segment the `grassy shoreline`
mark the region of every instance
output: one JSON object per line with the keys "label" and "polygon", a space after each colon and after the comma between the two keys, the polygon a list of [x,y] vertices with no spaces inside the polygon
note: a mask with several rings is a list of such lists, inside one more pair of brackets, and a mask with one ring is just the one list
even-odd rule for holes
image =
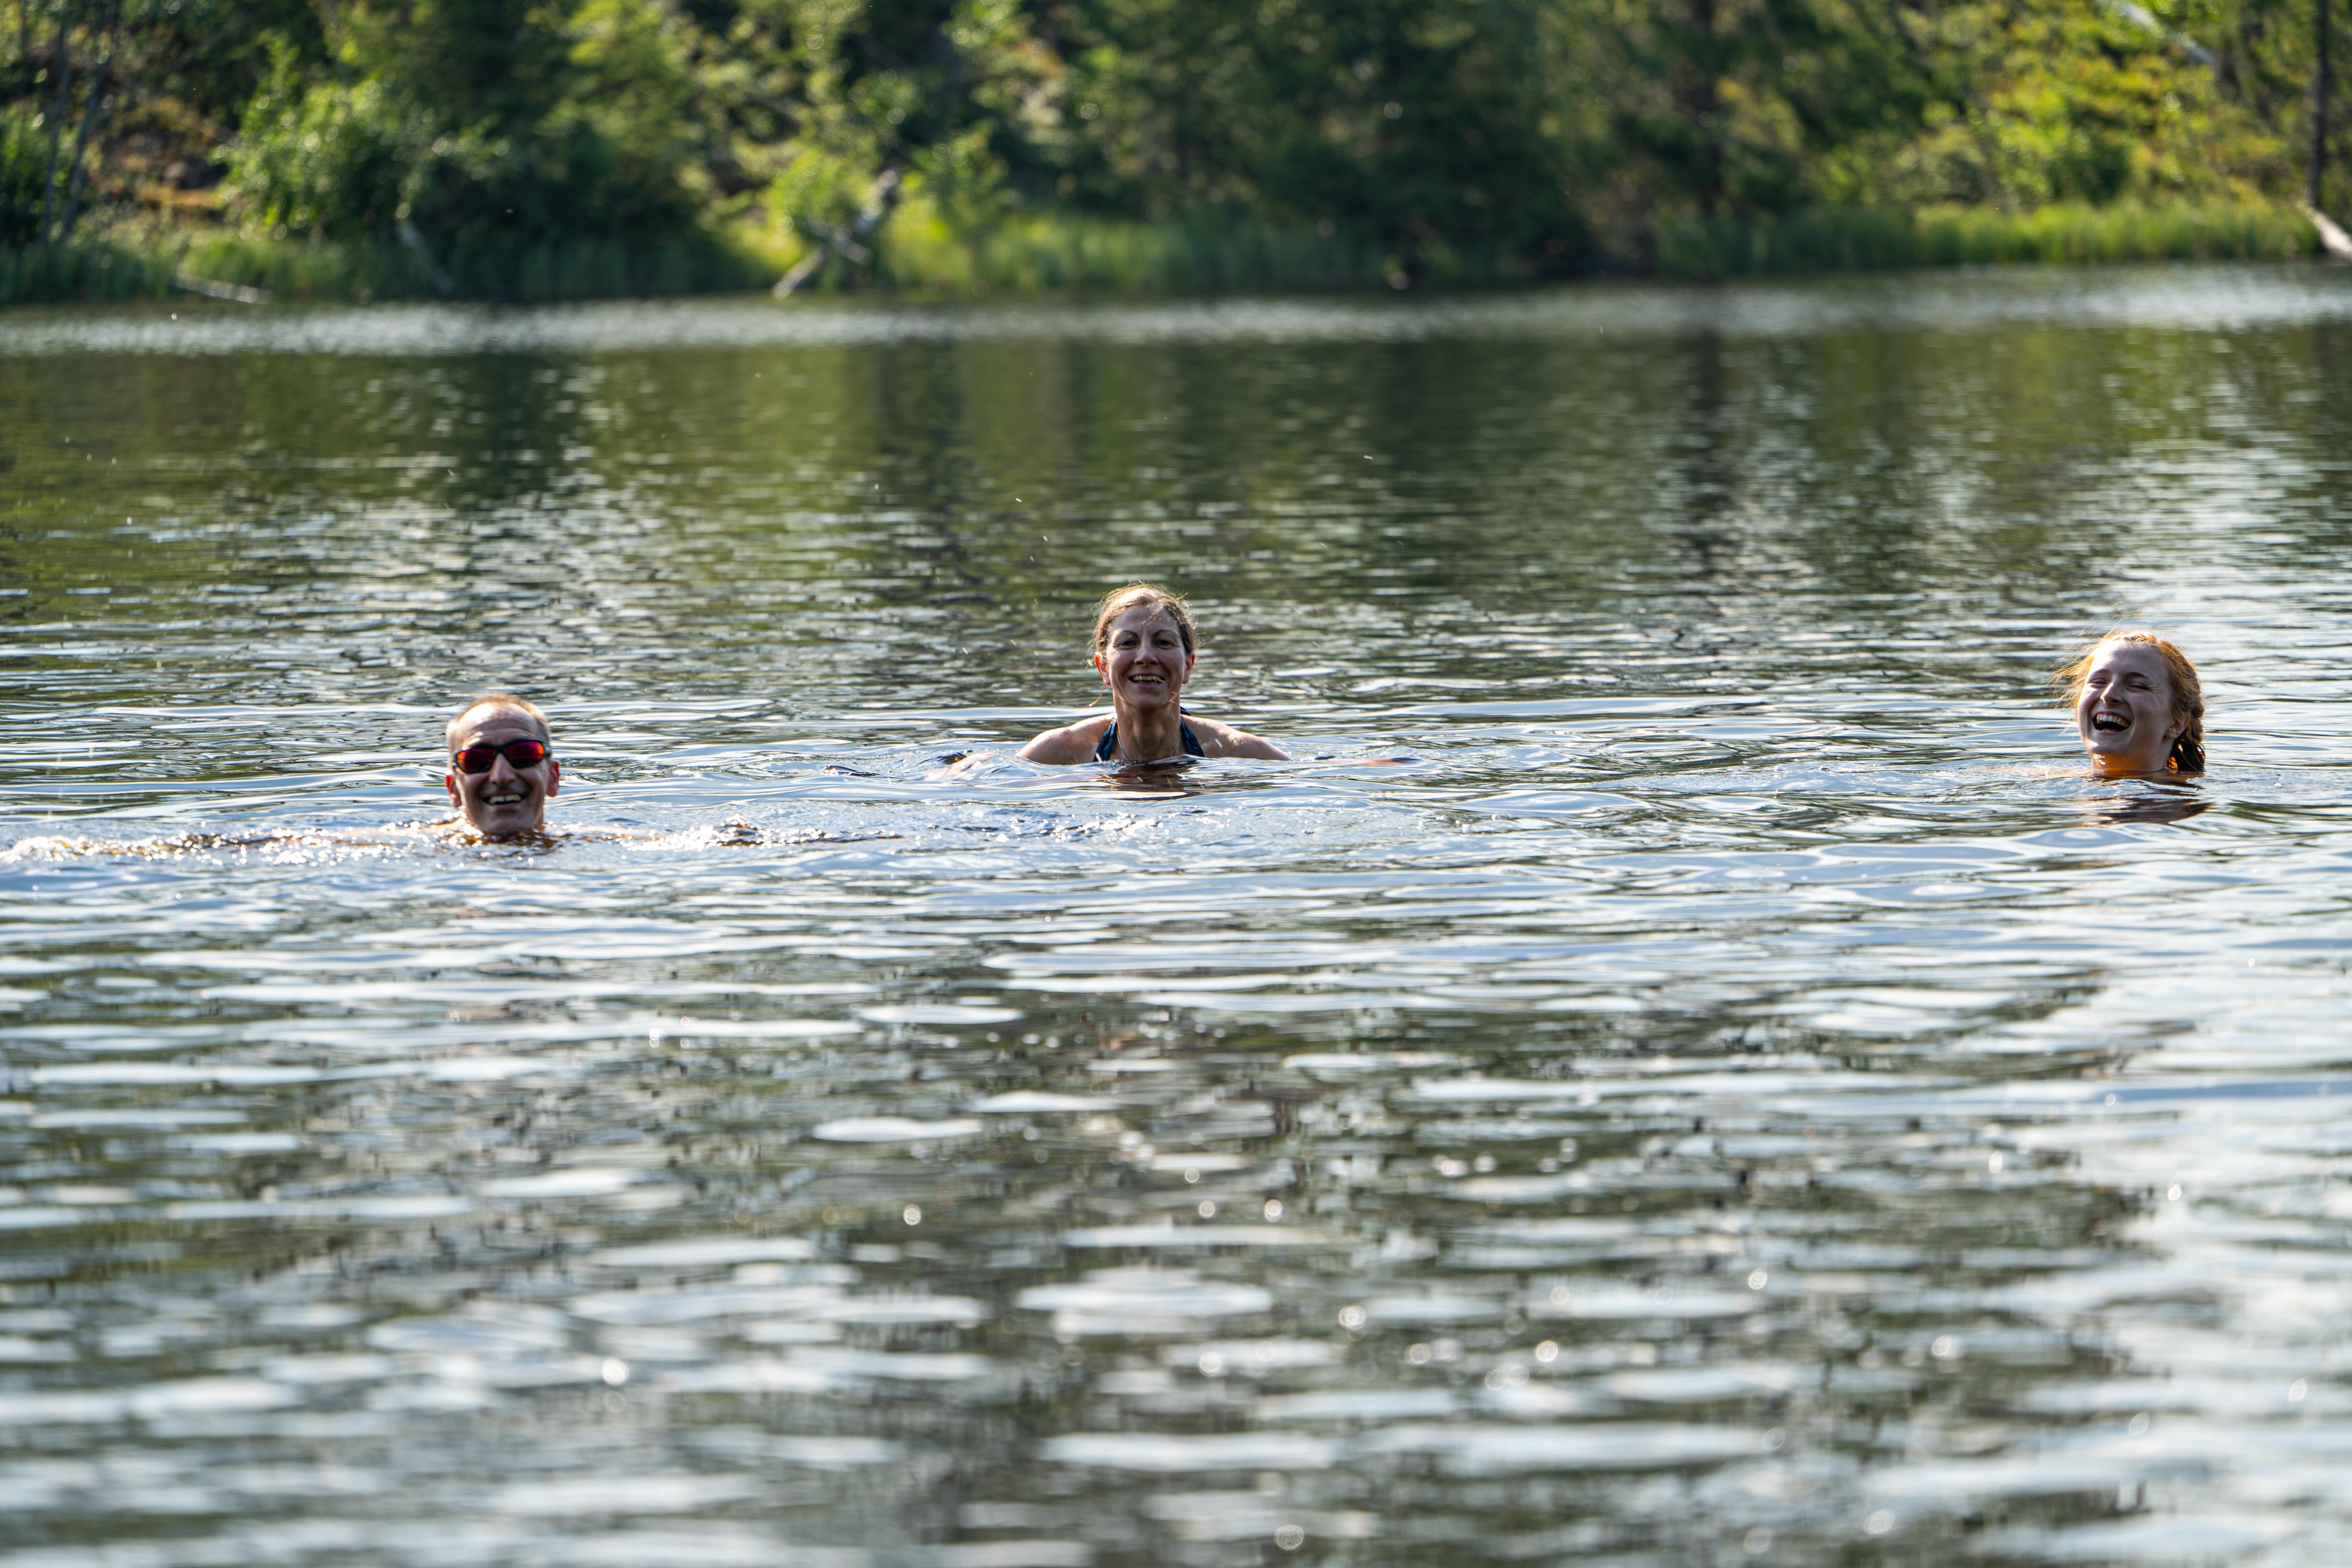
{"label": "grassy shoreline", "polygon": [[780,270],[764,258],[709,238],[637,247],[604,242],[573,242],[433,258],[403,246],[201,234],[134,239],[102,238],[47,248],[0,247],[0,305],[165,298],[187,292],[248,290],[275,299],[350,303],[445,298],[534,302],[604,298],[656,297],[756,289],[772,282]]}
{"label": "grassy shoreline", "polygon": [[[434,258],[402,246],[168,232],[139,238],[100,238],[47,249],[0,247],[0,305],[168,298],[204,283],[225,294],[330,302],[453,299],[523,302],[670,296],[764,289],[787,269],[793,253],[711,236],[649,247],[578,241]],[[1230,217],[1142,223],[1055,216],[1009,218],[983,231],[960,230],[924,207],[909,206],[878,237],[871,264],[856,276],[837,260],[816,271],[803,291],[825,293],[850,287],[967,295],[1108,290],[1164,294],[1387,289],[1422,284],[1490,286],[1532,281],[1533,270],[1510,258],[1450,254],[1422,259],[1417,276],[1366,242]],[[1657,226],[1654,258],[1595,269],[1688,280],[1965,265],[2295,259],[2318,255],[2317,235],[2307,218],[2290,206],[2051,206],[2025,215],[1978,210],[1818,209],[1771,221],[1676,219]]]}
{"label": "grassy shoreline", "polygon": [[2032,264],[2081,265],[2189,260],[2284,260],[2319,255],[2318,233],[2302,211],[2289,206],[2188,205],[2163,206],[2054,205],[2019,215],[1979,209],[1932,209],[1911,213],[1836,208],[1801,213],[1771,224],[1689,219],[1661,226],[1658,237],[1659,270],[1664,275],[1697,279],[1965,265]]}

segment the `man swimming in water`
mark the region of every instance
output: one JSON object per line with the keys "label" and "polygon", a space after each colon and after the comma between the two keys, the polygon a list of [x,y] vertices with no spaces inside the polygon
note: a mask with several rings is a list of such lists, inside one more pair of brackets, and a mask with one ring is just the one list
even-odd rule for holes
{"label": "man swimming in water", "polygon": [[421,835],[448,846],[466,845],[478,838],[496,842],[528,841],[534,849],[579,841],[678,847],[831,845],[896,839],[888,831],[762,830],[740,819],[668,832],[605,828],[550,832],[545,824],[546,803],[559,793],[562,774],[546,716],[534,703],[509,692],[489,692],[470,700],[448,722],[445,732],[450,761],[443,781],[450,802],[463,820],[390,824],[373,832],[316,828],[236,834],[184,833],[166,838],[116,842],[87,838],[36,837],[0,847],[0,858],[126,854],[142,856],[295,847],[393,848]]}
{"label": "man swimming in water", "polygon": [[[684,844],[687,837],[624,829],[566,830],[551,836],[544,821],[546,803],[559,793],[562,769],[551,750],[551,734],[544,713],[532,702],[509,692],[489,692],[470,700],[448,723],[446,735],[452,763],[443,780],[451,802],[475,831],[488,840],[534,839],[551,845],[559,839]],[[740,819],[691,830],[692,837],[711,845],[777,846],[865,842],[898,837],[889,832],[838,833],[818,829],[779,833],[763,831]]]}
{"label": "man swimming in water", "polygon": [[543,831],[546,802],[559,793],[562,767],[551,752],[551,734],[543,712],[529,700],[507,692],[489,692],[471,700],[449,721],[446,734],[451,763],[444,780],[450,802],[485,838],[504,839],[532,836]]}

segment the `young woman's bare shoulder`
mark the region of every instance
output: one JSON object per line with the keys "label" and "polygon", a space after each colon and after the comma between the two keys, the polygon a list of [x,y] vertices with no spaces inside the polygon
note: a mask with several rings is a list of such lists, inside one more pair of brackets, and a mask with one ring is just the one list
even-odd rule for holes
{"label": "young woman's bare shoulder", "polygon": [[1209,755],[1281,761],[1290,760],[1287,754],[1272,742],[1233,725],[1205,719],[1187,718]]}
{"label": "young woman's bare shoulder", "polygon": [[1041,732],[1024,746],[1018,754],[1023,760],[1048,765],[1069,765],[1091,760],[1101,736],[1114,720],[1108,715],[1097,715],[1064,727]]}

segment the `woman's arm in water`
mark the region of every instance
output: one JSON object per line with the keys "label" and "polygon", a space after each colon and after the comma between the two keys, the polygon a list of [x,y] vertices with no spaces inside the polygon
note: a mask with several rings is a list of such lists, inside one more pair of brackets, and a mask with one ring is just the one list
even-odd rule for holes
{"label": "woman's arm in water", "polygon": [[1093,761],[1095,749],[1110,721],[1108,715],[1097,715],[1066,727],[1043,731],[1028,742],[1016,754],[1023,760],[1046,765],[1073,765]]}
{"label": "woman's arm in water", "polygon": [[1272,742],[1228,724],[1188,715],[1186,720],[1201,741],[1204,753],[1211,757],[1232,757],[1275,761],[1293,760]]}

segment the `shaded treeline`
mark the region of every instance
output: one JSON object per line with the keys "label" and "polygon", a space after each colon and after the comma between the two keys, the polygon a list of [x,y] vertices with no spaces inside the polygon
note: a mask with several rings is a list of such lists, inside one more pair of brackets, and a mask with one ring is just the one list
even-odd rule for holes
{"label": "shaded treeline", "polygon": [[[189,234],[335,242],[380,291],[534,292],[533,279],[642,289],[787,272],[799,283],[957,274],[983,281],[1018,236],[1054,229],[1041,277],[1232,280],[1531,277],[1655,264],[1802,215],[2126,207],[2256,210],[2305,196],[2340,209],[2352,187],[2326,138],[2323,0],[9,0],[0,12],[0,245],[36,248],[100,236],[137,243]],[[1163,229],[1139,261],[1136,225]]]}

